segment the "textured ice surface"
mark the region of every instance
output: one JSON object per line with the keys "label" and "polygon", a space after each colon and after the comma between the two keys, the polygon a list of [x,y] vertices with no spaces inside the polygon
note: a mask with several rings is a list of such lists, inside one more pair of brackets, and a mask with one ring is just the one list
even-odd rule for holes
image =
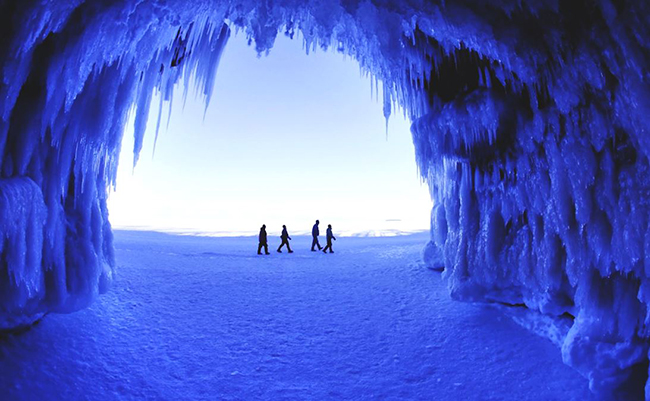
{"label": "textured ice surface", "polygon": [[[114,236],[119,275],[108,294],[80,313],[51,315],[26,333],[0,340],[0,385],[3,401],[132,400],[339,400],[444,401],[467,400],[504,401],[590,401],[587,381],[563,362],[554,345],[520,327],[510,319],[484,305],[453,302],[439,276],[421,267],[420,251],[427,234],[386,238],[339,238],[334,255],[310,252],[311,236],[292,236],[295,253],[258,257],[256,238],[214,238],[117,231]],[[280,238],[272,236],[269,246],[277,246]]]}
{"label": "textured ice surface", "polygon": [[80,0],[63,2],[1,1],[0,151],[2,203],[4,244],[0,257],[0,328],[49,311],[73,311],[86,305],[109,284],[115,269],[105,200],[108,187],[114,183],[120,140],[128,113],[135,112],[135,154],[140,149],[153,89],[163,92],[163,100],[171,101],[176,81],[194,82],[208,103],[220,54],[232,29],[243,29],[260,53],[270,50],[278,32],[303,37],[307,51],[317,46],[331,47],[355,57],[363,70],[383,82],[385,115],[389,116],[397,102],[412,120],[417,162],[433,193],[432,241],[427,248],[430,265],[442,265],[451,294],[458,299],[520,304],[552,317],[569,316],[576,318],[561,345],[564,360],[589,378],[592,389],[608,395],[620,387],[633,388],[646,381],[648,358],[650,232],[648,221],[650,92],[648,86],[650,6],[643,0],[556,1],[334,1]]}

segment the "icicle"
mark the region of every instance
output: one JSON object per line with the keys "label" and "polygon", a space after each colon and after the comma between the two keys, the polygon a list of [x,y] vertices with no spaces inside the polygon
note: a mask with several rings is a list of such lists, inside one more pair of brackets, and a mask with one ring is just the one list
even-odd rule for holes
{"label": "icicle", "polygon": [[217,38],[216,42],[213,44],[206,70],[204,70],[202,74],[205,98],[205,103],[204,118],[205,120],[205,114],[210,103],[212,97],[214,86],[214,81],[219,63],[220,60],[230,35],[230,30],[227,24],[223,24]]}
{"label": "icicle", "polygon": [[143,72],[143,81],[140,87],[139,97],[137,103],[137,112],[134,125],[134,147],[133,151],[134,157],[133,165],[135,166],[139,158],[139,154],[143,145],[143,139],[149,114],[150,102],[152,94],[153,88],[157,73],[158,62],[152,61],[147,72]]}
{"label": "icicle", "polygon": [[388,137],[388,129],[389,119],[392,111],[391,104],[392,101],[389,89],[384,84],[383,91],[383,113],[385,118],[386,138]]}

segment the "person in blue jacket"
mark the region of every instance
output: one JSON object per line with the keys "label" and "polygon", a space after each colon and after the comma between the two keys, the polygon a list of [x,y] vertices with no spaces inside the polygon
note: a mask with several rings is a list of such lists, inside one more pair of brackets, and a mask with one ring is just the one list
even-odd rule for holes
{"label": "person in blue jacket", "polygon": [[322,250],[322,248],[318,241],[319,231],[319,220],[316,220],[316,221],[312,229],[312,235],[313,239],[311,247],[311,251],[315,251],[315,247],[319,248],[318,249],[318,250]]}
{"label": "person in blue jacket", "polygon": [[277,252],[280,253],[282,252],[281,249],[284,245],[286,245],[288,250],[288,253],[294,253],[291,249],[288,241],[292,239],[291,238],[288,233],[286,227],[286,225],[283,225],[283,229],[281,235],[282,244],[278,247]]}
{"label": "person in blue jacket", "polygon": [[325,254],[329,248],[329,253],[334,253],[332,249],[332,240],[336,240],[332,232],[332,228],[330,224],[328,224],[328,227],[326,231],[326,236],[327,244],[323,251]]}

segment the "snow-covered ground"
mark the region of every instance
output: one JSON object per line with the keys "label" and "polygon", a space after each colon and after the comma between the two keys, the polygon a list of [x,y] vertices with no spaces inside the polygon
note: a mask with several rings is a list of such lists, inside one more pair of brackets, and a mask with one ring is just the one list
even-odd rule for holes
{"label": "snow-covered ground", "polygon": [[280,240],[271,236],[271,256],[256,256],[256,238],[219,238],[180,236],[156,233],[118,231],[115,238],[119,275],[112,290],[87,309],[70,315],[50,315],[28,332],[0,339],[0,399],[5,400],[304,400],[369,399],[398,400],[589,400],[587,381],[562,363],[559,350],[548,341],[527,331],[490,307],[450,301],[439,273],[428,270],[420,264],[420,252],[428,236],[424,234],[386,238],[340,238],[334,244],[335,254],[310,253],[308,237],[293,237],[294,254],[274,252]]}

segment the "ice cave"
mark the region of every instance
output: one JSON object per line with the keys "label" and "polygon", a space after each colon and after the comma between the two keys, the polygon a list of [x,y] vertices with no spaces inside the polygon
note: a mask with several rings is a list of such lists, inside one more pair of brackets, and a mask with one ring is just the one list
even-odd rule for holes
{"label": "ice cave", "polygon": [[122,135],[128,116],[135,112],[134,154],[140,150],[153,91],[159,91],[166,102],[172,102],[175,85],[181,81],[197,86],[208,103],[222,50],[233,30],[244,31],[260,54],[271,51],[277,35],[302,35],[307,50],[321,46],[347,54],[384,86],[384,112],[387,119],[398,104],[410,117],[417,164],[432,193],[431,238],[423,253],[430,267],[441,269],[452,299],[493,303],[528,309],[530,328],[546,335],[557,345],[564,361],[588,379],[591,391],[606,395],[633,386],[650,399],[648,377],[650,305],[650,164],[650,4],[641,0],[492,0],[314,1],[268,0],[102,0],[0,1],[0,60],[3,82],[0,91],[0,215],[3,240],[0,244],[0,329],[8,330],[26,326],[48,313],[68,313],[84,308],[109,288],[116,269],[106,201],[109,188],[114,185]]}

